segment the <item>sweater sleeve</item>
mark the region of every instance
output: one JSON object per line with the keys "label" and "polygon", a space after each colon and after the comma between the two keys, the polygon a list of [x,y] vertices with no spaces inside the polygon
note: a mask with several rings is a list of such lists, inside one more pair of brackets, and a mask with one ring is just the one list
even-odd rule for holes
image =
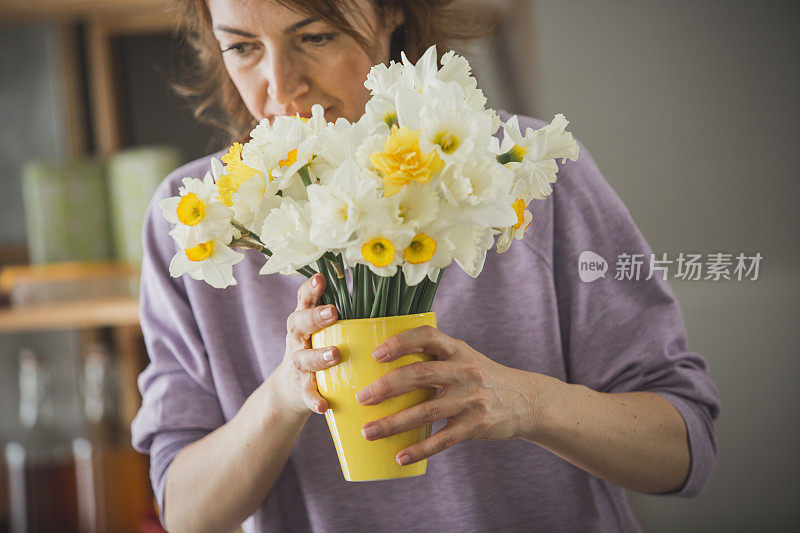
{"label": "sweater sleeve", "polygon": [[[623,203],[605,179],[585,147],[581,143],[578,161],[563,163],[551,197],[553,204],[553,263],[563,350],[569,382],[582,384],[600,392],[650,391],[661,396],[671,403],[682,416],[687,430],[691,461],[690,473],[683,486],[660,496],[696,497],[704,490],[715,468],[717,457],[715,421],[721,410],[717,387],[711,378],[705,358],[688,350],[686,329],[678,302],[670,286],[657,269],[649,280],[651,249]],[[583,281],[580,275],[581,253],[591,251],[606,261],[608,269],[604,277]],[[618,275],[618,256],[625,262],[625,254],[642,259],[641,272],[637,280],[635,271],[629,276]],[[603,264],[598,257],[584,256],[584,269],[587,261]]]}
{"label": "sweater sleeve", "polygon": [[147,208],[143,228],[143,256],[140,285],[140,322],[150,363],[139,377],[138,383],[142,398],[142,404],[132,424],[132,445],[140,452],[150,454],[150,476],[162,520],[164,515],[164,493],[167,471],[173,459],[182,448],[206,435],[225,422],[212,378],[207,355],[182,278],[172,278],[169,273],[169,263],[178,249],[169,233],[171,226],[163,217],[158,203],[161,199],[178,194],[173,173],[163,181],[156,191]]}

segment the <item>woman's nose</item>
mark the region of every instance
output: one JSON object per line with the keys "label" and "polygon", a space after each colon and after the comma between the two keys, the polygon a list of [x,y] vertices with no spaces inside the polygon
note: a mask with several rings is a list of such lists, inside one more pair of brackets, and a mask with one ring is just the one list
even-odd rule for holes
{"label": "woman's nose", "polygon": [[294,60],[285,53],[277,53],[273,58],[265,60],[264,71],[265,82],[267,83],[267,96],[282,106],[289,107],[308,91],[309,83],[301,61]]}

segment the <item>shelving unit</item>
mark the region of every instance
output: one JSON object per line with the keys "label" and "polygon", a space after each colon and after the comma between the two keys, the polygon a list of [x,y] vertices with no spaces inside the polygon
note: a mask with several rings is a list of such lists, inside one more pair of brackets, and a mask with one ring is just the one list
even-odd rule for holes
{"label": "shelving unit", "polygon": [[9,333],[40,330],[95,328],[103,327],[138,326],[139,302],[134,298],[110,298],[87,301],[40,305],[34,305],[16,308],[0,308],[0,333]]}
{"label": "shelving unit", "polygon": [[[63,111],[63,130],[64,155],[105,157],[134,144],[126,133],[124,67],[120,60],[119,43],[127,39],[169,34],[175,23],[175,14],[168,10],[169,0],[4,0],[0,0],[0,25],[12,27],[44,23],[53,28],[57,41],[55,69],[60,80],[59,105]],[[114,357],[120,422],[129,427],[141,403],[136,381],[148,358],[139,322],[139,301],[134,296],[121,297],[101,297],[77,301],[19,306],[0,306],[0,335],[26,335],[63,330],[76,331],[79,351],[100,338],[108,343]],[[138,456],[142,464],[128,477],[130,499],[124,503],[125,509],[116,508],[107,512],[122,516],[140,513],[142,506],[150,507],[146,456]],[[0,248],[0,266],[25,264],[29,260],[23,245]],[[0,474],[0,531],[9,509],[4,508],[6,479]],[[117,531],[138,531],[142,524],[132,523]]]}

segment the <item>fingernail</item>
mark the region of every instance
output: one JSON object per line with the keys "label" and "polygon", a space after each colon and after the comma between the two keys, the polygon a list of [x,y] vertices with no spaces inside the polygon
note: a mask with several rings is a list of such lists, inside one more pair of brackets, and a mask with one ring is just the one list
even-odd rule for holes
{"label": "fingernail", "polygon": [[362,428],[362,435],[367,439],[372,438],[378,435],[380,429],[376,426],[367,426],[369,427]]}
{"label": "fingernail", "polygon": [[382,361],[388,358],[388,353],[387,349],[383,347],[379,347],[373,352],[373,356],[375,360],[380,361]]}
{"label": "fingernail", "polygon": [[332,308],[330,307],[324,307],[320,312],[320,317],[324,319],[328,319],[332,317]]}
{"label": "fingernail", "polygon": [[361,403],[365,402],[371,398],[372,394],[369,388],[365,388],[361,390],[356,394],[356,400]]}
{"label": "fingernail", "polygon": [[397,459],[398,463],[402,466],[407,465],[411,460],[410,456],[406,454],[402,454],[397,457]]}
{"label": "fingernail", "polygon": [[311,281],[312,287],[317,287],[318,283],[318,277],[317,275],[313,275]]}
{"label": "fingernail", "polygon": [[323,360],[328,361],[332,361],[334,358],[333,350],[334,349],[330,348],[323,352]]}

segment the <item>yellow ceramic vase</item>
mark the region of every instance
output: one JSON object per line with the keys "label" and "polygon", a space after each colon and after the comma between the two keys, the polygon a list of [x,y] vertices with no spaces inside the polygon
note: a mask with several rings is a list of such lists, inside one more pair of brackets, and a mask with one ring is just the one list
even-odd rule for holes
{"label": "yellow ceramic vase", "polygon": [[434,396],[435,388],[418,389],[396,397],[389,398],[376,405],[361,406],[355,398],[356,393],[382,375],[396,368],[434,358],[424,353],[409,354],[387,363],[377,362],[372,356],[373,349],[384,340],[398,333],[424,325],[437,326],[435,311],[419,314],[338,321],[312,335],[313,348],[336,346],[341,354],[341,362],[325,370],[316,372],[317,385],[320,393],[327,401],[329,407],[325,414],[346,481],[369,481],[418,476],[426,473],[427,459],[401,467],[395,460],[397,453],[411,445],[423,441],[431,435],[432,424],[369,442],[361,435],[361,427],[368,422],[393,414],[428,400]]}

